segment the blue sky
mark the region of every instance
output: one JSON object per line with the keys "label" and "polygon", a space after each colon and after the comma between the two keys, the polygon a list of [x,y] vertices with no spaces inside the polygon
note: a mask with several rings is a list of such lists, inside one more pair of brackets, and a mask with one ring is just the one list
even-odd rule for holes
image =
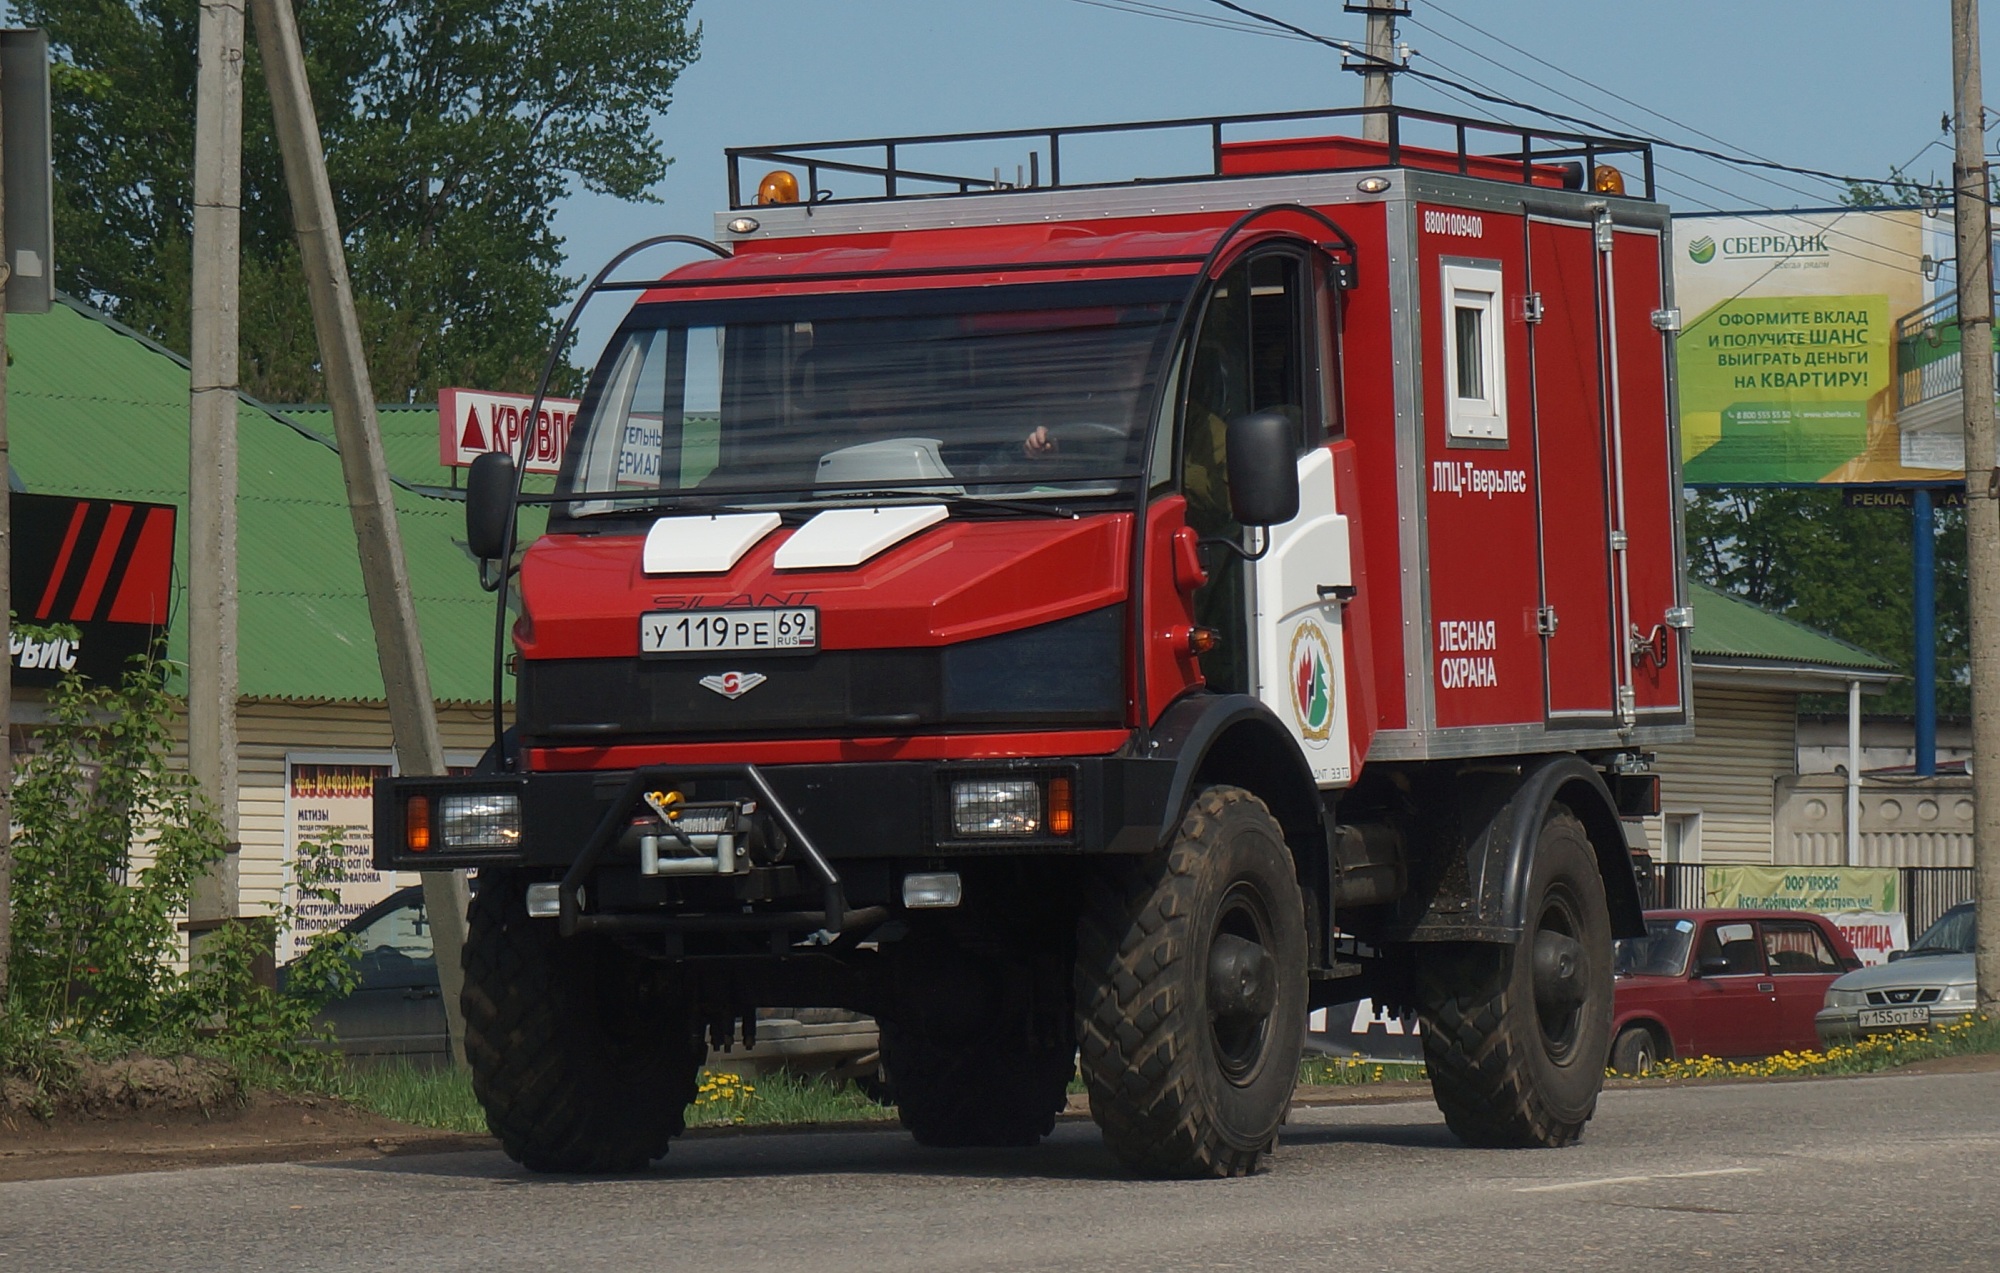
{"label": "blue sky", "polygon": [[[572,275],[586,276],[628,243],[657,232],[711,234],[713,213],[727,202],[723,147],[885,135],[1059,125],[1358,105],[1361,85],[1331,49],[1233,28],[1245,20],[1204,0],[697,0],[693,12],[704,28],[702,57],[683,77],[657,131],[675,162],[649,205],[581,194],[566,202],[558,218]],[[1913,176],[1949,178],[1951,141],[1938,124],[1950,104],[1949,21],[1946,0],[1622,0],[1413,0],[1402,34],[1421,68],[1539,105],[1668,139],[1749,152],[1804,167],[1875,176],[1907,163]],[[1827,183],[1776,173],[1777,185],[1708,160],[1660,151],[1663,194],[1679,210],[1822,206],[1838,199]],[[1361,39],[1365,20],[1332,0],[1249,0],[1247,5],[1336,38]],[[594,303],[577,356],[590,362],[627,301],[611,297]],[[1471,114],[1435,87],[1405,76],[1396,85],[1399,104]],[[1990,101],[2000,101],[2000,15],[1983,31]]]}

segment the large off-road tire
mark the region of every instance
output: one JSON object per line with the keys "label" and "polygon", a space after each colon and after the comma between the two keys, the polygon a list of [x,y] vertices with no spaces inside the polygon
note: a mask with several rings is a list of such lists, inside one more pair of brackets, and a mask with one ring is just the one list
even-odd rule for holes
{"label": "large off-road tire", "polygon": [[1260,799],[1240,788],[1217,786],[1198,794],[1168,850],[1098,876],[1079,923],[1076,987],[1081,1066],[1094,1116],[1111,1150],[1135,1172],[1162,1177],[1231,1176],[1250,1173],[1273,1148],[1296,1083],[1307,1013],[1306,950],[1303,900],[1282,831]]}
{"label": "large off-road tire", "polygon": [[1559,805],[1546,816],[1530,862],[1525,932],[1513,945],[1444,944],[1419,948],[1417,972],[1418,1009],[1434,1097],[1452,1132],[1471,1145],[1486,1147],[1556,1147],[1574,1142],[1595,1110],[1609,1048],[1613,985],[1610,920],[1595,853],[1575,815]]}
{"label": "large off-road tire", "polygon": [[474,1089],[486,1113],[489,1127],[510,1157],[537,1172],[592,1173],[636,1171],[666,1152],[671,1139],[684,1129],[684,1108],[694,1099],[697,1071],[705,1055],[688,1004],[665,971],[595,936],[560,937],[555,920],[529,918],[525,908],[525,881],[515,873],[485,872],[470,911],[462,1002]]}
{"label": "large off-road tire", "polygon": [[938,1148],[1031,1147],[1050,1133],[1067,1100],[1067,1084],[1075,1072],[1074,1047],[1067,1043],[1036,1043],[1021,1039],[950,1040],[925,1029],[882,1023],[881,1047],[888,1097],[917,1143]]}

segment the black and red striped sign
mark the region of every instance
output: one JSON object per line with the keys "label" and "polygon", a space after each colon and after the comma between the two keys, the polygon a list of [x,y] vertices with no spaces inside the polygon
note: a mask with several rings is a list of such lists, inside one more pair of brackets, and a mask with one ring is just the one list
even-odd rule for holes
{"label": "black and red striped sign", "polygon": [[143,653],[168,624],[171,598],[176,509],[170,505],[15,493],[10,496],[12,593],[16,625],[11,650],[12,678],[17,685],[54,684],[65,672],[78,671],[92,680],[116,681],[134,654]]}

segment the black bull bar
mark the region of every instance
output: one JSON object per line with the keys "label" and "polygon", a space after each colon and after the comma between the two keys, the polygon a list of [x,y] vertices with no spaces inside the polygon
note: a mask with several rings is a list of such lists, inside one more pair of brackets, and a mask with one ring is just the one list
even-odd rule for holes
{"label": "black bull bar", "polygon": [[[558,885],[560,931],[565,937],[588,932],[640,933],[737,932],[823,930],[837,937],[850,927],[880,923],[889,917],[885,906],[849,909],[842,879],[785,806],[756,765],[749,763],[643,767],[630,775]],[[822,882],[822,911],[737,912],[694,915],[631,914],[596,915],[584,913],[579,891],[604,854],[616,844],[630,815],[649,788],[682,785],[694,779],[735,779],[749,786]]]}

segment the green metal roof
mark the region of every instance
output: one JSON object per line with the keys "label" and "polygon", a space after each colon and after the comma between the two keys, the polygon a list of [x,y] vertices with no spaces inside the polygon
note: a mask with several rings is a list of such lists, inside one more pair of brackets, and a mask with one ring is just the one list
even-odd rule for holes
{"label": "green metal roof", "polygon": [[1689,592],[1694,611],[1692,653],[1696,662],[1853,670],[1894,674],[1894,665],[1862,648],[1803,625],[1690,579]]}
{"label": "green metal roof", "polygon": [[[433,404],[377,404],[377,415],[386,461],[392,474],[410,485],[451,489],[462,485],[462,473],[440,461],[437,405]],[[331,438],[334,426],[330,407],[323,404],[273,406],[274,413]]]}
{"label": "green metal roof", "polygon": [[[245,698],[381,700],[383,692],[338,456],[329,443],[246,401],[239,408],[239,679]],[[177,661],[187,658],[185,605],[189,374],[183,362],[71,302],[42,315],[10,315],[7,323],[9,439],[14,470],[30,492],[171,502],[181,510],[170,653]],[[478,588],[475,566],[462,546],[462,505],[397,488],[394,496],[434,696],[441,701],[482,701],[490,698],[493,600]],[[385,440],[393,471],[406,462],[420,483],[439,480],[433,413],[428,468],[415,466],[414,420],[398,420],[397,441]]]}

